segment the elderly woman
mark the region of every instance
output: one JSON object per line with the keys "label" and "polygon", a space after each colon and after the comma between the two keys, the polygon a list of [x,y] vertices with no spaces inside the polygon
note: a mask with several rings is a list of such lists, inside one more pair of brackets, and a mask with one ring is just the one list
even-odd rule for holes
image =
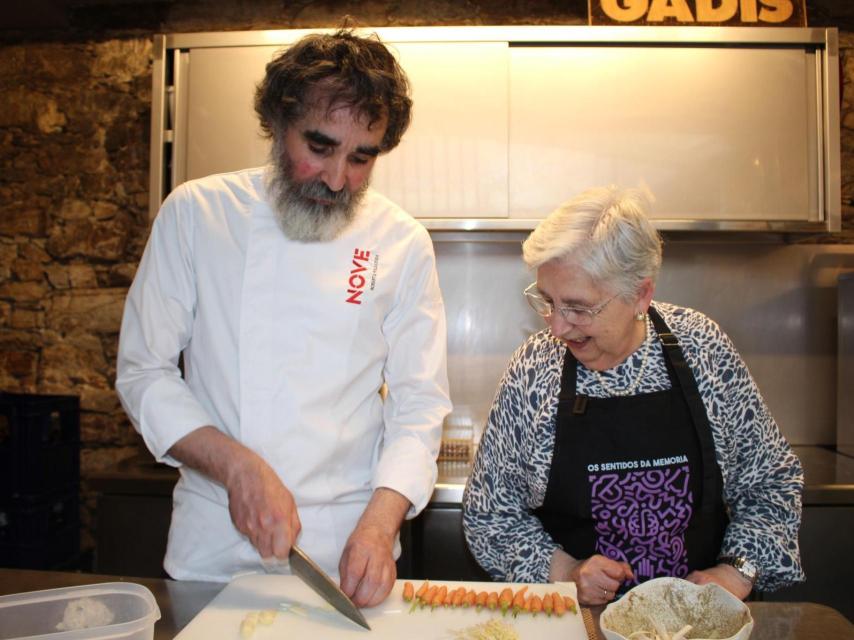
{"label": "elderly woman", "polygon": [[515,352],[500,384],[464,496],[464,533],[474,557],[496,580],[524,582],[575,581],[582,604],[606,604],[619,592],[652,577],[679,576],[696,583],[717,583],[743,599],[755,588],[768,591],[803,579],[797,540],[803,480],[800,462],[780,432],[733,343],[712,320],[694,310],[652,300],[661,261],[661,240],[646,216],[647,201],[642,192],[600,188],[587,191],[552,212],[523,243],[524,260],[538,277],[523,293],[530,304],[545,320],[549,328],[532,336]]}

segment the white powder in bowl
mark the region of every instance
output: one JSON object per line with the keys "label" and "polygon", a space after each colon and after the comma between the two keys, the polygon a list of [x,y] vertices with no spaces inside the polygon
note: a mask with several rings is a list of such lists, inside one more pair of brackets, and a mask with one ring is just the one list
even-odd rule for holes
{"label": "white powder in bowl", "polygon": [[110,624],[114,618],[114,613],[102,602],[94,598],[85,597],[68,602],[65,609],[62,621],[56,625],[56,630],[75,630],[105,626]]}

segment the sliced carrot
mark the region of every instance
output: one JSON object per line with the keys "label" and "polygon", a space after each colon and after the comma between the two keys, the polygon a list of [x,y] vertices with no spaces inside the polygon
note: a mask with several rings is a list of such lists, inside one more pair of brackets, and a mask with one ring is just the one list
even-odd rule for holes
{"label": "sliced carrot", "polygon": [[531,613],[535,616],[542,611],[543,607],[542,599],[537,595],[533,594],[530,599],[530,609]]}
{"label": "sliced carrot", "polygon": [[562,617],[566,611],[566,607],[564,599],[556,591],[550,595],[552,595],[552,600],[553,608],[555,613],[558,617]]}
{"label": "sliced carrot", "polygon": [[575,614],[577,613],[576,602],[572,597],[568,596],[564,596],[564,601],[567,610]]}
{"label": "sliced carrot", "polygon": [[447,586],[443,585],[438,588],[430,604],[432,608],[439,606],[443,606],[447,595]]}
{"label": "sliced carrot", "polygon": [[523,586],[517,591],[512,600],[512,605],[514,617],[518,614],[524,607],[525,597],[525,593],[529,587]]}
{"label": "sliced carrot", "polygon": [[489,610],[495,610],[498,605],[498,595],[496,591],[492,591],[488,593],[486,605]]}
{"label": "sliced carrot", "polygon": [[412,583],[408,581],[404,583],[403,592],[403,597],[404,601],[409,602],[413,600],[414,594],[414,587]]}
{"label": "sliced carrot", "polygon": [[488,595],[486,591],[482,591],[478,593],[475,602],[478,612],[482,607],[486,606],[487,602]]}
{"label": "sliced carrot", "polygon": [[452,605],[452,601],[456,593],[456,589],[449,588],[443,601],[442,605],[447,607]]}
{"label": "sliced carrot", "polygon": [[451,599],[451,606],[456,607],[461,605],[463,601],[463,597],[465,596],[465,588],[459,586],[453,593],[453,597],[449,599]]}
{"label": "sliced carrot", "polygon": [[508,588],[504,588],[501,592],[498,598],[498,603],[500,606],[502,614],[507,614],[506,613],[512,602],[513,598],[513,594],[512,589]]}
{"label": "sliced carrot", "polygon": [[551,594],[546,593],[542,598],[543,611],[549,616],[551,616],[553,609],[553,602]]}
{"label": "sliced carrot", "polygon": [[422,597],[421,602],[422,606],[431,604],[433,599],[438,591],[438,585],[431,585]]}
{"label": "sliced carrot", "polygon": [[476,594],[474,590],[468,590],[465,595],[463,599],[463,606],[467,608],[475,605],[476,601]]}
{"label": "sliced carrot", "polygon": [[427,591],[429,587],[429,581],[425,580],[419,588],[415,594],[415,598],[422,599],[424,595]]}

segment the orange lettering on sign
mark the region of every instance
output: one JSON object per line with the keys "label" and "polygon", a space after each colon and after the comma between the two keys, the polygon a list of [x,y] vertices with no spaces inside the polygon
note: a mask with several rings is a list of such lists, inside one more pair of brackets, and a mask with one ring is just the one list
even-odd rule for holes
{"label": "orange lettering on sign", "polygon": [[765,25],[806,26],[804,0],[590,0],[590,24],[633,23],[654,24],[674,24],[721,25],[732,24],[756,26]]}
{"label": "orange lettering on sign", "polygon": [[697,22],[725,22],[734,17],[738,9],[738,0],[708,0],[696,0],[696,18]]}
{"label": "orange lettering on sign", "polygon": [[744,22],[757,22],[758,18],[756,0],[741,0],[741,20]]}
{"label": "orange lettering on sign", "polygon": [[645,15],[649,7],[648,0],[627,0],[623,3],[618,0],[601,0],[601,6],[606,15],[613,20],[620,22],[632,22],[641,18]]}
{"label": "orange lettering on sign", "polygon": [[653,0],[647,15],[648,22],[662,22],[667,18],[673,18],[678,22],[693,22],[694,18],[687,4],[686,0]]}
{"label": "orange lettering on sign", "polygon": [[760,0],[763,6],[759,12],[759,20],[771,23],[779,23],[784,22],[792,16],[794,8],[790,0]]}

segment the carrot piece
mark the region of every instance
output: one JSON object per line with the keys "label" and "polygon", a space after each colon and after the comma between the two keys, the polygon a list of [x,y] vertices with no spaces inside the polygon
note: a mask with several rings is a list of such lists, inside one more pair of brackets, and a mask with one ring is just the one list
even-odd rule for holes
{"label": "carrot piece", "polygon": [[488,595],[486,591],[480,591],[477,596],[475,602],[478,612],[482,607],[486,606],[487,602]]}
{"label": "carrot piece", "polygon": [[506,613],[512,602],[513,596],[512,589],[508,588],[504,588],[501,592],[498,598],[498,603],[501,608],[502,614],[506,614]]}
{"label": "carrot piece", "polygon": [[498,605],[498,595],[496,591],[492,591],[488,593],[486,605],[489,610],[495,610]]}
{"label": "carrot piece", "polygon": [[461,605],[466,591],[464,587],[459,587],[453,592],[453,596],[449,599],[452,607],[457,607]]}
{"label": "carrot piece", "polygon": [[431,585],[422,597],[421,602],[421,607],[432,603],[432,601],[436,594],[438,590],[438,585]]}
{"label": "carrot piece", "polygon": [[533,594],[530,599],[530,609],[531,613],[535,616],[543,609],[543,603],[541,598],[537,595]]}
{"label": "carrot piece", "polygon": [[468,590],[463,599],[463,606],[467,608],[475,605],[476,599],[476,594],[474,590]]}
{"label": "carrot piece", "polygon": [[432,608],[435,608],[437,606],[443,606],[445,602],[447,595],[447,588],[445,585],[441,585],[437,591],[431,603]]}
{"label": "carrot piece", "polygon": [[546,593],[542,598],[543,611],[550,617],[552,613],[553,609],[553,602],[551,594]]}
{"label": "carrot piece", "polygon": [[524,608],[525,597],[525,593],[529,587],[524,586],[517,591],[512,600],[512,605],[514,617]]}
{"label": "carrot piece", "polygon": [[415,594],[415,598],[421,600],[427,591],[429,587],[429,581],[425,580],[419,588]]}
{"label": "carrot piece", "polygon": [[552,595],[552,600],[553,608],[555,613],[558,617],[562,617],[566,611],[566,607],[564,599],[556,591]]}
{"label": "carrot piece", "polygon": [[413,600],[414,594],[414,585],[408,581],[404,583],[403,592],[403,601],[409,602]]}
{"label": "carrot piece", "polygon": [[577,615],[576,602],[572,597],[568,596],[564,596],[564,600],[567,610]]}

